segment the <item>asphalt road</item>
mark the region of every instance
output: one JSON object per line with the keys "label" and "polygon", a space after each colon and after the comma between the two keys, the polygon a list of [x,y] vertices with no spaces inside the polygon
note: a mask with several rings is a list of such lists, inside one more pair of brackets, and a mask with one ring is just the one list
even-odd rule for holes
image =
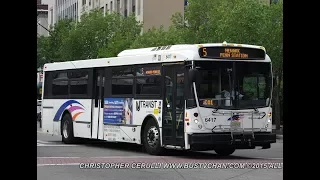
{"label": "asphalt road", "polygon": [[[218,157],[214,151],[198,152],[168,151],[166,156],[151,156],[144,152],[140,146],[128,144],[97,142],[92,141],[84,142],[74,145],[68,145],[61,143],[61,136],[53,136],[44,134],[37,131],[37,176],[39,180],[65,180],[88,180],[142,180],[146,179],[155,180],[233,180],[283,180],[283,164],[279,169],[279,163],[283,163],[283,147],[282,140],[278,140],[278,142],[272,145],[271,149],[261,150],[257,149],[253,150],[239,150],[229,157]],[[206,165],[211,167],[203,168],[164,168],[164,165],[173,164],[173,163],[186,164],[190,166],[200,162],[201,166]],[[87,167],[91,164],[104,163],[104,168],[90,167],[92,168],[82,168],[85,164]],[[105,168],[113,165],[121,165],[128,165],[132,168]],[[138,165],[155,165],[156,169],[148,168],[137,168]],[[251,165],[251,168],[235,168],[240,164]],[[218,167],[220,165],[228,165],[233,164],[233,168]],[[274,165],[274,167],[265,168],[265,166]]]}

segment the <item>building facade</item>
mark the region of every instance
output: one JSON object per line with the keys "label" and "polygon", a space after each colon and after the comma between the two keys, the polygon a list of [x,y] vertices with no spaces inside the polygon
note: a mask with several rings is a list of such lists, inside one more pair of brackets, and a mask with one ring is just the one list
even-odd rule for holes
{"label": "building facade", "polygon": [[41,0],[37,0],[37,35],[38,37],[43,36],[47,36],[49,35],[48,30],[48,5],[46,4],[42,4],[42,2]]}
{"label": "building facade", "polygon": [[166,28],[170,27],[171,21],[171,16],[177,12],[184,13],[185,0],[54,0],[54,3],[50,6],[49,4],[49,24],[53,25],[61,19],[71,19],[80,21],[80,18],[83,13],[88,12],[93,9],[101,9],[104,14],[108,13],[115,12],[119,13],[124,16],[128,16],[129,14],[133,13],[138,21],[143,22],[143,32],[154,27],[159,28],[162,24]]}

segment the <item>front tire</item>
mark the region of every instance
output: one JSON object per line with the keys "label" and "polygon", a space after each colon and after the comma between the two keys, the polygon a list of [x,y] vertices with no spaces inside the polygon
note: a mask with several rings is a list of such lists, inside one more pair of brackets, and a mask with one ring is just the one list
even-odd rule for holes
{"label": "front tire", "polygon": [[73,130],[73,124],[72,119],[70,115],[71,114],[67,114],[63,116],[61,123],[62,123],[61,127],[62,141],[63,142],[66,144],[69,144],[74,143],[75,140]]}
{"label": "front tire", "polygon": [[149,119],[146,121],[148,121],[144,129],[143,134],[143,144],[147,153],[151,154],[152,155],[158,155],[162,154],[163,150],[160,143],[160,132],[159,128],[156,123],[153,119]]}
{"label": "front tire", "polygon": [[215,151],[218,155],[223,156],[228,156],[234,153],[235,151],[235,149],[233,148],[225,148],[221,149],[215,149]]}

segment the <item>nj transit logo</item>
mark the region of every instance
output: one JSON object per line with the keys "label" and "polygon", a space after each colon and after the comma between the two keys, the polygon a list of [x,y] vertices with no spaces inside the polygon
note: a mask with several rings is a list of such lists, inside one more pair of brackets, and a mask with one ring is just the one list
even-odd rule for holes
{"label": "nj transit logo", "polygon": [[228,121],[232,120],[231,121],[239,120],[243,119],[244,115],[240,115],[236,114],[238,115],[233,115],[232,117],[228,118]]}
{"label": "nj transit logo", "polygon": [[56,113],[54,117],[53,121],[59,121],[63,112],[66,110],[68,110],[70,113],[72,117],[72,120],[75,121],[78,116],[83,113],[84,113],[85,109],[83,105],[79,102],[74,100],[69,100],[62,104]]}

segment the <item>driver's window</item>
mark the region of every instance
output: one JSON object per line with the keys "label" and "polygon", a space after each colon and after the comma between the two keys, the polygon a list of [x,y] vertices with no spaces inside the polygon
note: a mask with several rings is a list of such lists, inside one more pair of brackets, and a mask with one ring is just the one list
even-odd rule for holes
{"label": "driver's window", "polygon": [[264,97],[264,92],[266,84],[265,79],[264,77],[244,77],[243,80],[243,92],[246,98],[244,99],[256,100],[260,99]]}

